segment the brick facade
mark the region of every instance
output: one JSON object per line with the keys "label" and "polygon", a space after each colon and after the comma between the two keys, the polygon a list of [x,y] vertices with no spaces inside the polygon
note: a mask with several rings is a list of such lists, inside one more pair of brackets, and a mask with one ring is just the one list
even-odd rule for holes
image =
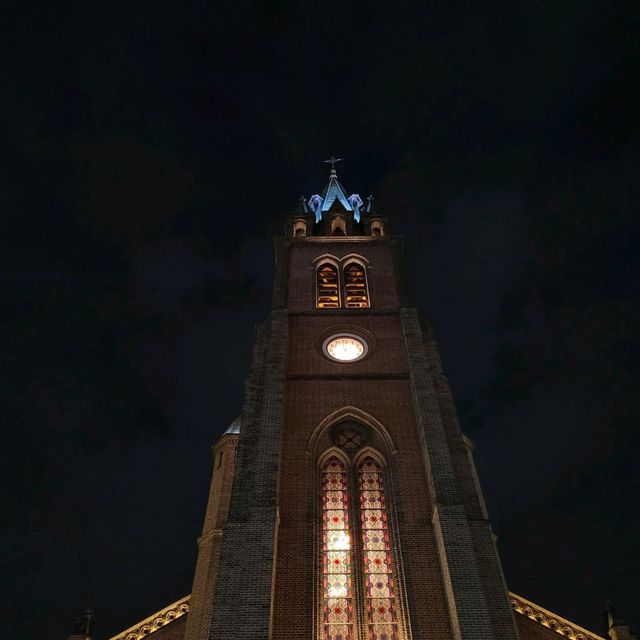
{"label": "brick facade", "polygon": [[194,578],[187,624],[184,636],[186,640],[196,640],[208,636],[213,604],[213,595],[218,576],[223,534],[222,529],[227,520],[235,467],[236,454],[239,436],[234,433],[227,433],[212,447],[213,461],[212,478],[202,535],[198,540],[198,556]]}
{"label": "brick facade", "polygon": [[[549,640],[559,634],[522,615],[516,615],[507,590],[473,462],[472,445],[461,432],[451,394],[431,332],[410,303],[402,273],[402,240],[385,234],[383,218],[376,218],[377,237],[368,223],[354,236],[294,235],[313,226],[313,216],[304,212],[290,221],[290,235],[276,239],[276,267],[272,313],[257,331],[251,372],[246,384],[240,436],[227,434],[214,448],[214,470],[188,614],[182,621],[185,640],[318,640],[322,639],[319,457],[332,446],[331,427],[345,419],[361,424],[370,446],[385,461],[385,488],[397,597],[399,640]],[[363,309],[316,309],[316,268],[326,254],[338,261],[356,254],[366,266],[370,307]],[[331,361],[321,350],[324,340],[340,332],[362,335],[370,347],[366,358],[350,363]],[[364,596],[358,569],[361,560],[354,558],[355,605],[359,631],[354,640],[365,640]],[[357,229],[353,218],[348,219],[347,230]],[[172,639],[182,634],[176,625]],[[328,214],[338,215],[335,205]]]}
{"label": "brick facade", "polygon": [[[348,237],[279,239],[276,244],[277,270],[274,291],[274,311],[257,336],[254,362],[247,388],[236,473],[227,523],[216,539],[221,541],[221,558],[202,543],[194,588],[193,618],[188,627],[187,640],[202,637],[208,624],[210,638],[288,640],[319,637],[319,583],[317,455],[328,446],[327,431],[317,430],[327,417],[353,407],[361,422],[376,430],[380,452],[386,457],[389,477],[401,626],[405,638],[517,639],[517,633],[494,545],[447,386],[441,372],[435,344],[422,327],[416,310],[400,306],[406,297],[398,268],[399,238]],[[339,260],[355,253],[366,261],[370,309],[315,310],[316,265],[327,254]],[[331,362],[322,352],[322,339],[341,330],[366,335],[371,351],[365,359],[350,364]],[[216,567],[217,580],[212,608],[209,601],[212,585],[205,586],[203,564]]]}

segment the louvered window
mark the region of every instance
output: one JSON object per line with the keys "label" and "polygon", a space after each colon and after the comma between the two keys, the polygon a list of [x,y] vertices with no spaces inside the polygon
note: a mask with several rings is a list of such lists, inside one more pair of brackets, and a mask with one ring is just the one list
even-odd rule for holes
{"label": "louvered window", "polygon": [[351,262],[345,266],[344,271],[345,301],[346,308],[369,308],[369,301],[365,268],[360,264],[355,262]]}
{"label": "louvered window", "polygon": [[333,265],[328,263],[324,263],[317,268],[317,297],[316,304],[317,308],[340,308],[339,280],[337,268]]}

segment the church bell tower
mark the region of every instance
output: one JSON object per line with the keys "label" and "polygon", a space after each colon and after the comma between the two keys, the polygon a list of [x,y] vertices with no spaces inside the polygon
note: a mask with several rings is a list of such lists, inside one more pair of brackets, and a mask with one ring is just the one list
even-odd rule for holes
{"label": "church bell tower", "polygon": [[322,193],[301,200],[297,210],[287,218],[284,235],[275,240],[276,269],[271,313],[257,331],[252,366],[241,414],[214,448],[214,473],[184,638],[193,640],[517,640],[518,632],[473,462],[471,443],[460,430],[450,390],[431,331],[411,303],[402,268],[402,237],[393,234],[386,217],[375,209],[372,197],[365,202],[356,194],[349,195],[338,179],[333,157],[329,181]]}

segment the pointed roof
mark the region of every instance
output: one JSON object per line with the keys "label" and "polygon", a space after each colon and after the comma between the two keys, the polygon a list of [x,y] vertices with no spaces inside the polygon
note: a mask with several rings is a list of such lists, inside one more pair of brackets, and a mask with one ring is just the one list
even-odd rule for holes
{"label": "pointed roof", "polygon": [[240,433],[241,423],[241,416],[239,415],[229,426],[226,430],[223,435],[231,435]]}
{"label": "pointed roof", "polygon": [[310,212],[307,206],[307,199],[302,195],[299,199],[298,204],[294,212],[294,216],[304,216]]}
{"label": "pointed roof", "polygon": [[347,198],[346,192],[344,188],[338,180],[336,170],[331,168],[331,170],[329,181],[322,193],[323,204],[321,209],[323,212],[329,210],[336,200],[344,207],[346,211],[352,211],[353,209]]}

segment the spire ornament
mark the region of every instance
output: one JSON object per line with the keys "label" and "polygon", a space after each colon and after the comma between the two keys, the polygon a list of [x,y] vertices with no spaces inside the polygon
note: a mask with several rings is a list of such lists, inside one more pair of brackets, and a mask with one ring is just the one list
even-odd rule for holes
{"label": "spire ornament", "polygon": [[328,159],[323,161],[323,163],[326,163],[331,164],[331,175],[336,175],[335,164],[343,160],[345,158],[337,158],[333,155]]}

